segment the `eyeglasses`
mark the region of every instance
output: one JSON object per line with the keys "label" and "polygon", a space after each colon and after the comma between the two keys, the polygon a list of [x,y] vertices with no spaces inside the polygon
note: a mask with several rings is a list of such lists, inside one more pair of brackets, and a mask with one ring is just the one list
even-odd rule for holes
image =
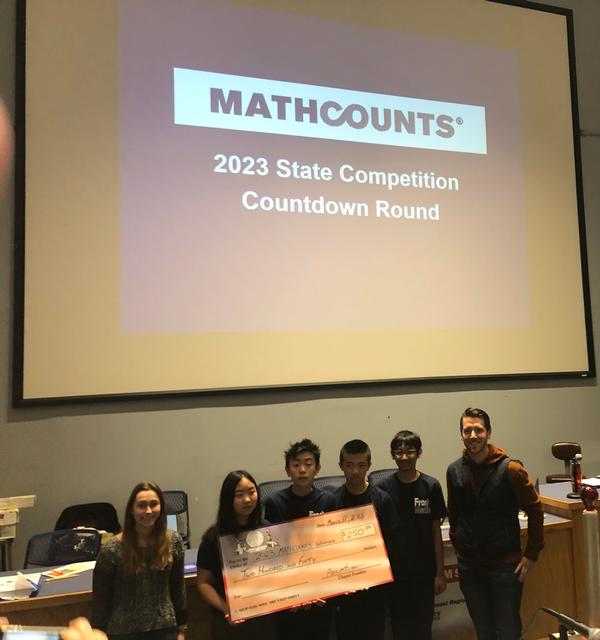
{"label": "eyeglasses", "polygon": [[404,456],[406,456],[410,458],[417,456],[418,452],[418,450],[413,448],[414,449],[399,450],[401,449],[393,450],[391,455],[395,458],[401,458]]}

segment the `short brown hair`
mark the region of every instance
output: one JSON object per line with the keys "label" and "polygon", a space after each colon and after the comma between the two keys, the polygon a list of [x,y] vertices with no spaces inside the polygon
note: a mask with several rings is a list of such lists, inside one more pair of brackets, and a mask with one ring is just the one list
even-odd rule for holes
{"label": "short brown hair", "polygon": [[485,411],[479,408],[469,407],[464,410],[464,411],[460,419],[459,428],[462,433],[462,421],[464,417],[476,418],[482,420],[487,432],[491,430],[491,424],[489,416]]}

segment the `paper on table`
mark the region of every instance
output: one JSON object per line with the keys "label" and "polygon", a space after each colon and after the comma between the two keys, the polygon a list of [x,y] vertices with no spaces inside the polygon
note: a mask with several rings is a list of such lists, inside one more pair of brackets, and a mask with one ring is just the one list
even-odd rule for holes
{"label": "paper on table", "polygon": [[94,568],[95,564],[95,560],[75,563],[62,566],[43,572],[42,575],[50,579],[56,579],[69,577]]}
{"label": "paper on table", "polygon": [[33,585],[21,574],[14,575],[0,577],[0,598],[5,599],[14,599],[27,598],[34,589]]}
{"label": "paper on table", "polygon": [[600,487],[600,478],[595,477],[597,478],[587,478],[581,481],[584,485],[596,487]]}
{"label": "paper on table", "polygon": [[33,587],[37,589],[42,575],[40,572],[29,572],[25,574],[19,572],[17,573],[27,580]]}

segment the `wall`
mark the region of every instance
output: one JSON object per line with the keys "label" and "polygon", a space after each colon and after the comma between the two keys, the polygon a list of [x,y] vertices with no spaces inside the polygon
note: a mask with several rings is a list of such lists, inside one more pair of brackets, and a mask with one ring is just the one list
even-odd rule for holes
{"label": "wall", "polygon": [[[247,467],[260,481],[284,476],[282,452],[287,443],[308,435],[323,447],[322,474],[336,474],[339,446],[349,439],[360,436],[369,442],[374,454],[374,468],[390,467],[389,439],[399,428],[415,428],[424,438],[423,470],[443,478],[447,463],[460,454],[457,419],[466,405],[484,406],[492,416],[495,441],[525,462],[531,474],[538,477],[560,470],[560,463],[550,456],[550,443],[563,438],[581,441],[584,453],[584,469],[600,471],[600,435],[597,425],[600,408],[600,394],[596,380],[451,384],[385,385],[354,390],[308,390],[193,399],[132,401],[90,405],[23,409],[11,409],[12,295],[13,209],[10,191],[0,202],[0,436],[0,495],[38,494],[37,507],[23,511],[15,553],[15,565],[22,563],[26,541],[32,533],[52,529],[59,513],[66,504],[109,499],[121,512],[131,486],[141,479],[154,479],[165,488],[185,488],[191,499],[192,535],[196,541],[213,519],[220,482],[228,470]],[[581,129],[596,134],[582,137],[582,148],[591,296],[596,346],[600,343],[600,137],[600,77],[595,66],[600,57],[600,4],[595,0],[573,0],[548,3],[574,8]],[[14,111],[14,44],[15,0],[0,0],[0,93]]]}

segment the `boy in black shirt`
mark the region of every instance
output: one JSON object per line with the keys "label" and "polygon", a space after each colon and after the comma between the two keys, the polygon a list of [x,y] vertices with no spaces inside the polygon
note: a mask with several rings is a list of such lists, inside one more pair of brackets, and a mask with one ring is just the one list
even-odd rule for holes
{"label": "boy in black shirt", "polygon": [[[398,518],[393,502],[388,494],[367,482],[366,475],[371,465],[371,451],[364,441],[355,439],[348,442],[341,448],[339,465],[346,478],[346,483],[335,492],[336,508],[348,508],[373,503],[378,519],[389,554],[399,524]],[[380,585],[339,598],[336,604],[335,621],[338,640],[354,640],[354,638],[369,638],[369,640],[383,640],[385,625],[386,585]]]}
{"label": "boy in black shirt", "polygon": [[[291,445],[285,453],[285,464],[286,472],[292,482],[291,486],[268,496],[264,501],[265,507],[265,519],[271,523],[276,524],[333,510],[336,509],[334,495],[313,486],[313,480],[320,469],[320,448],[313,442],[306,438]],[[282,640],[328,640],[331,621],[331,607],[324,603],[324,606],[313,605],[309,607],[281,612],[278,621],[278,637]]]}
{"label": "boy in black shirt", "polygon": [[446,589],[443,564],[443,549],[440,525],[447,514],[446,507],[440,484],[436,479],[417,470],[416,463],[422,452],[421,438],[413,432],[404,430],[396,434],[391,442],[391,453],[399,470],[379,482],[379,487],[390,495],[396,507],[401,524],[393,565],[395,580],[390,590],[389,605],[394,640],[409,638],[416,640],[430,640],[434,609],[434,597]]}

